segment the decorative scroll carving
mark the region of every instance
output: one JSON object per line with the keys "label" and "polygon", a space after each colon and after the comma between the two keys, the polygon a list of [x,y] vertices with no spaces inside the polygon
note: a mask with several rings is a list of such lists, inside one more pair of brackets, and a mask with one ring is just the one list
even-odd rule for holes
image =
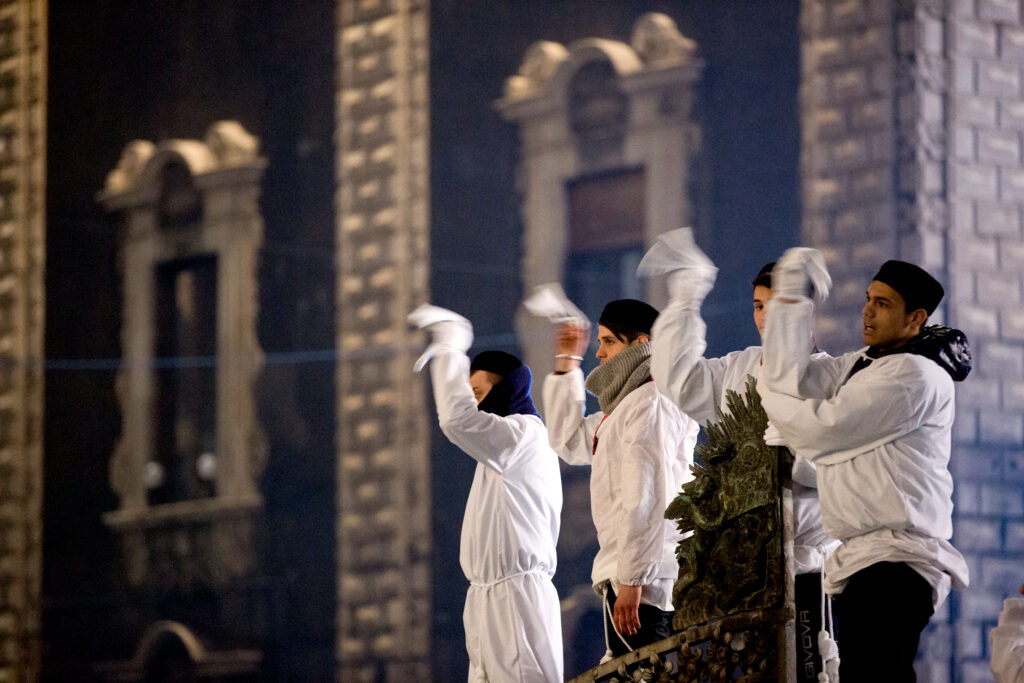
{"label": "decorative scroll carving", "polygon": [[218,121],[211,126],[204,140],[221,166],[227,167],[253,163],[258,157],[259,142],[257,138],[249,133],[236,121]]}
{"label": "decorative scroll carving", "polygon": [[728,416],[719,411],[720,423],[708,425],[708,443],[698,446],[697,453],[707,465],[693,464],[694,479],[684,484],[683,490],[666,510],[666,517],[677,520],[678,530],[693,534],[680,542],[677,551],[680,567],[673,593],[673,604],[677,607],[672,627],[682,629],[741,611],[781,606],[784,598],[784,562],[781,529],[782,513],[779,502],[779,449],[765,445],[763,438],[767,420],[752,378],[748,378],[746,404],[736,392],[727,392]]}
{"label": "decorative scroll carving", "polygon": [[135,140],[127,144],[115,169],[107,175],[105,183],[105,192],[110,193],[123,192],[132,187],[141,174],[146,164],[155,152],[155,146],[152,142],[145,140]]}
{"label": "decorative scroll carving", "polygon": [[680,33],[675,22],[668,16],[658,13],[648,13],[641,16],[634,25],[630,41],[633,48],[644,62],[652,66],[661,67],[684,63],[696,54],[697,47],[695,42],[687,38]]}
{"label": "decorative scroll carving", "polygon": [[537,41],[530,46],[518,71],[517,75],[509,77],[506,81],[504,92],[505,96],[511,99],[524,97],[543,89],[547,84],[558,68],[569,56],[568,50],[561,44],[551,41]]}

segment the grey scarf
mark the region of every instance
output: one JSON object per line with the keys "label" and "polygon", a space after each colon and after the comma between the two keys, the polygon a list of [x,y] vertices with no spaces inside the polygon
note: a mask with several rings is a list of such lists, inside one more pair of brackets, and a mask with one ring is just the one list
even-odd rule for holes
{"label": "grey scarf", "polygon": [[610,414],[623,398],[650,378],[651,343],[647,342],[628,347],[592,371],[586,379],[585,388],[598,398],[600,408],[605,414]]}

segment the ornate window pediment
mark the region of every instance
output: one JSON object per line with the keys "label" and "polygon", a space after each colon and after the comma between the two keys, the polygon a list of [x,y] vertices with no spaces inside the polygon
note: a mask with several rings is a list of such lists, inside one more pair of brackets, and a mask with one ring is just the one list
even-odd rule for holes
{"label": "ornate window pediment", "polygon": [[124,212],[125,230],[120,254],[124,277],[123,364],[116,383],[122,414],[122,434],[111,459],[110,479],[121,505],[104,520],[122,535],[130,580],[134,583],[220,583],[251,570],[256,552],[253,522],[262,504],[257,482],[265,461],[264,437],[256,419],[254,385],[264,362],[256,337],[257,261],[263,235],[258,203],[259,184],[266,162],[258,153],[258,141],[234,121],[214,123],[203,140],[134,141],[128,145],[98,198],[107,209]]}

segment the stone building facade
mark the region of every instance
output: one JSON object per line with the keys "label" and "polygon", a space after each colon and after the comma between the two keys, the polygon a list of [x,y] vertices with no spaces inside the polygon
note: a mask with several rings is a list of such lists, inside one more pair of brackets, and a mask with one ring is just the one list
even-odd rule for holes
{"label": "stone building facade", "polygon": [[42,480],[43,454],[45,202],[47,81],[46,76],[47,34],[46,3],[33,0],[0,3],[0,680],[16,683],[28,683],[37,680],[42,662],[40,608],[42,593]]}
{"label": "stone building facade", "polygon": [[[120,535],[103,525],[103,513],[118,509],[106,467],[120,437],[114,377],[120,366],[75,364],[74,359],[120,359],[120,272],[110,222],[86,211],[127,141],[136,138],[197,137],[214,121],[238,117],[262,141],[254,406],[242,406],[267,434],[267,463],[259,487],[250,475],[246,513],[267,515],[264,604],[293,607],[264,613],[283,636],[261,654],[240,645],[230,656],[272,658],[282,679],[314,680],[333,673],[338,681],[445,677],[463,660],[458,611],[463,588],[451,541],[464,500],[436,493],[457,479],[431,426],[424,379],[411,373],[422,339],[405,328],[404,315],[429,298],[484,322],[484,342],[517,351],[524,349],[543,367],[545,346],[534,330],[512,328],[516,305],[524,288],[561,277],[564,233],[546,235],[544,222],[561,219],[564,203],[534,199],[579,175],[598,175],[618,167],[661,162],[643,239],[691,220],[722,272],[706,307],[710,350],[723,352],[752,341],[746,273],[797,239],[796,163],[784,155],[801,146],[802,241],[826,252],[837,287],[820,320],[819,341],[830,351],[859,346],[858,321],[864,285],[881,260],[895,256],[921,262],[949,285],[940,318],[972,337],[977,367],[960,389],[953,468],[957,479],[956,543],[969,556],[972,588],[948,600],[922,644],[923,681],[988,681],[986,632],[994,623],[1001,597],[1016,590],[1024,562],[1024,16],[1018,2],[1005,0],[802,0],[797,3],[429,3],[427,0],[320,0],[299,10],[210,1],[185,13],[160,2],[112,4],[98,13],[88,2],[49,10],[64,52],[50,56],[55,94],[86,107],[46,113],[46,3],[37,0],[0,1],[0,680],[32,681],[49,665],[49,681],[121,661],[173,634],[188,648],[189,633],[163,622],[122,642],[107,638],[154,614],[109,593],[130,582],[108,560]],[[588,85],[609,82],[588,68],[588,78],[573,79],[592,56],[618,65],[617,82],[637,104],[638,130],[606,138],[600,121],[567,117],[529,137],[520,154],[517,126],[532,116],[529,83],[509,88],[501,111],[491,107],[531,46],[549,40],[520,76],[542,79],[559,65],[571,96],[609,94]],[[652,43],[631,44],[636,18],[652,11],[670,15],[707,65],[690,101],[697,66],[648,57],[690,54],[672,32],[649,34]],[[796,6],[800,12],[800,143],[790,138],[788,74],[775,60],[795,65]],[[183,60],[169,65],[112,39],[130,31],[177,48]],[[54,561],[42,588],[42,439],[47,434],[48,548]],[[44,170],[46,123],[55,122],[62,143],[59,159],[79,162]],[[62,305],[45,316],[52,363],[43,421],[44,300]],[[142,531],[147,523],[121,510],[106,518],[117,530]],[[61,181],[43,231],[43,190],[46,177]],[[438,596],[440,535],[446,534],[444,596]],[[526,162],[520,177],[528,209],[520,214],[514,167]],[[548,187],[530,173],[562,164]],[[111,47],[93,63],[89,56],[99,34]],[[705,182],[710,204],[698,207],[691,189]],[[562,125],[557,146],[531,145]],[[597,134],[577,156],[572,136]],[[136,453],[126,471],[135,478],[145,466]],[[45,251],[60,267],[51,266],[43,299]],[[703,156],[691,174],[685,166],[699,149]],[[137,672],[108,666],[107,677]],[[99,627],[94,613],[117,614]]]}
{"label": "stone building facade", "polygon": [[424,378],[412,371],[422,335],[409,331],[405,315],[427,300],[429,239],[428,106],[428,3],[423,0],[339,0],[337,6],[338,42],[336,246],[337,384],[337,637],[338,681],[425,680],[430,678],[431,604],[430,600],[431,502],[428,417]]}
{"label": "stone building facade", "polygon": [[802,167],[805,241],[825,251],[836,287],[820,321],[819,338],[826,348],[843,349],[859,346],[859,312],[866,283],[881,262],[893,257],[919,262],[946,283],[947,296],[935,319],[965,331],[972,343],[975,370],[959,388],[951,467],[956,481],[954,544],[966,555],[971,571],[971,587],[951,597],[933,618],[922,642],[917,671],[925,681],[989,681],[987,631],[994,625],[1003,597],[1018,591],[1024,559],[1024,401],[1024,318],[1021,313],[1024,273],[1021,209],[1024,202],[1024,160],[1022,156],[1024,33],[1021,3],[996,0],[959,0],[906,3],[804,0],[801,19],[803,59],[801,106],[803,121]]}

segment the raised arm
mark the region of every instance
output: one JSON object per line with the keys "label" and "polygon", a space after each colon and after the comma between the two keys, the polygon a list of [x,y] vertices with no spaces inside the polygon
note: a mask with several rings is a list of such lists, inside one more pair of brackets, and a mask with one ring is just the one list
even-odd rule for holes
{"label": "raised arm", "polygon": [[678,406],[682,411],[701,424],[716,418],[716,407],[720,405],[728,362],[726,358],[707,359],[703,357],[706,346],[706,326],[696,309],[674,299],[661,313],[652,330],[652,350],[651,373],[658,390]]}
{"label": "raised arm", "polygon": [[581,370],[577,368],[564,374],[550,374],[545,379],[543,390],[545,419],[551,447],[567,463],[575,465],[589,465],[593,458],[593,439],[604,415],[600,412],[585,418],[585,399],[584,378]]}
{"label": "raised arm", "polygon": [[472,326],[466,318],[446,309],[429,305],[423,305],[410,314],[408,319],[411,324],[426,330],[430,337],[430,344],[413,368],[417,371],[430,362],[434,397],[441,429],[452,442],[476,460],[499,471],[508,467],[522,436],[523,426],[517,420],[479,411],[469,381],[470,363],[466,353],[473,341]]}
{"label": "raised arm", "polygon": [[450,441],[479,462],[499,472],[503,472],[514,463],[514,459],[520,451],[524,430],[521,418],[503,417],[479,410],[469,382],[470,361],[466,354],[452,349],[441,349],[434,355],[430,369],[436,406],[441,430]]}
{"label": "raised arm", "polygon": [[703,423],[715,417],[715,407],[719,404],[726,362],[718,359],[710,360],[702,358],[706,347],[706,327],[699,313],[702,302],[713,286],[718,271],[695,243],[689,227],[664,233],[648,251],[638,268],[638,273],[644,275],[668,274],[667,283],[670,300],[659,316],[652,330],[652,350],[651,373],[658,389],[692,418]]}
{"label": "raised arm", "polygon": [[766,413],[787,444],[801,456],[822,464],[833,464],[847,460],[859,454],[890,442],[919,428],[927,416],[947,407],[941,404],[951,400],[952,391],[944,393],[939,388],[949,379],[936,375],[944,371],[937,367],[933,370],[924,364],[932,361],[904,354],[900,354],[876,361],[885,365],[857,374],[830,399],[800,399],[772,391],[762,382],[759,387]]}

